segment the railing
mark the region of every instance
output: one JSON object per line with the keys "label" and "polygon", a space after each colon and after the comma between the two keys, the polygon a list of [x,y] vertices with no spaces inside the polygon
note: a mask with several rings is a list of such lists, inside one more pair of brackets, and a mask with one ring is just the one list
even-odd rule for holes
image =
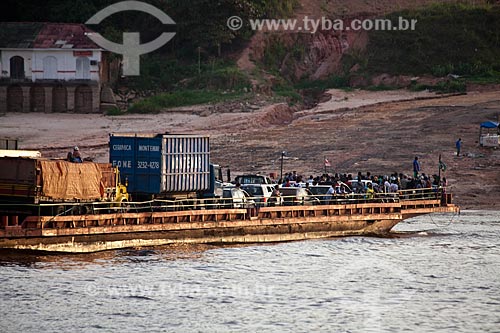
{"label": "railing", "polygon": [[402,190],[398,191],[398,195],[401,201],[428,200],[432,200],[441,199],[446,192],[446,189],[442,187],[434,187],[432,188],[424,188],[416,189]]}
{"label": "railing", "polygon": [[[283,196],[276,198],[272,197],[264,201],[262,197],[246,197],[245,199],[219,198],[175,200],[154,200],[142,202],[124,202],[120,203],[106,202],[80,203],[56,203],[34,204],[0,204],[0,229],[8,226],[21,224],[24,216],[50,216],[53,221],[57,216],[129,213],[158,212],[169,212],[195,210],[240,209],[258,209],[264,207],[289,206],[338,205],[360,204],[367,203],[399,203],[403,206],[407,203],[412,205],[416,202],[422,202],[432,200],[438,205],[445,205],[451,202],[451,194],[446,194],[445,188],[425,188],[421,189],[402,190],[395,193],[379,193],[345,194],[294,196]],[[441,201],[436,203],[436,199]]]}

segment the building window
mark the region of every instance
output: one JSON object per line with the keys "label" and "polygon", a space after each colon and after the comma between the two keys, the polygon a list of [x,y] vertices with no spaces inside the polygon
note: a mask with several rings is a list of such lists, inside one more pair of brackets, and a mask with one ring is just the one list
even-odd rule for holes
{"label": "building window", "polygon": [[46,79],[56,79],[58,78],[57,73],[57,59],[52,56],[48,56],[43,59],[43,78]]}
{"label": "building window", "polygon": [[76,59],[76,79],[83,79],[87,80],[90,79],[90,62],[89,58],[85,57],[80,57]]}
{"label": "building window", "polygon": [[25,78],[24,65],[24,60],[22,57],[18,56],[13,56],[15,57],[10,58],[10,78],[13,79],[23,79]]}

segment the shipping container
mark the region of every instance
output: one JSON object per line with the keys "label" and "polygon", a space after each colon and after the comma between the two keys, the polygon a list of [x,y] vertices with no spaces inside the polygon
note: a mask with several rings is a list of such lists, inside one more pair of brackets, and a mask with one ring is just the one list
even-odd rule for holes
{"label": "shipping container", "polygon": [[210,187],[210,154],[209,137],[197,135],[140,134],[115,133],[110,135],[110,164],[119,167],[123,182],[127,181],[129,193],[149,195],[153,196],[186,193],[207,191]]}

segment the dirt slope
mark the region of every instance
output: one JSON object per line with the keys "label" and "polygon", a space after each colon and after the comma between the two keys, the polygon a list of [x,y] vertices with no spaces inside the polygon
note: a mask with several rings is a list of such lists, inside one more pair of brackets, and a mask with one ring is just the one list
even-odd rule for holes
{"label": "dirt slope", "polygon": [[[40,149],[45,156],[63,158],[72,145],[79,145],[84,155],[104,162],[108,160],[107,150],[108,134],[112,132],[146,132],[200,133],[211,134],[212,161],[231,168],[233,176],[245,172],[280,173],[280,154],[284,150],[289,153],[284,162],[284,173],[295,170],[307,176],[324,173],[323,160],[326,156],[333,164],[328,172],[356,173],[369,171],[376,174],[389,174],[394,172],[410,174],[414,155],[419,155],[425,174],[436,174],[439,153],[448,167],[446,175],[459,203],[466,208],[500,208],[500,150],[481,148],[477,144],[479,123],[486,120],[495,120],[500,114],[500,91],[474,92],[467,95],[433,99],[394,101],[400,99],[429,97],[427,93],[395,92],[371,92],[357,91],[349,92],[331,91],[332,99],[310,110],[295,112],[282,105],[241,113],[205,113],[206,105],[178,111],[167,111],[157,115],[135,115],[115,117],[69,114],[8,114],[0,118],[0,136],[19,137],[22,148]],[[463,157],[454,157],[454,142],[460,136],[463,141]]]}

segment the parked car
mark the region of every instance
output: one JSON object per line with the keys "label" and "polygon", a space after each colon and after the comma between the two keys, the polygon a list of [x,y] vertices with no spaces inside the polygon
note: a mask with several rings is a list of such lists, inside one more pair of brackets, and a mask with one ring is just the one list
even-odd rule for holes
{"label": "parked car", "polygon": [[221,208],[250,208],[255,207],[256,203],[246,191],[240,188],[234,186],[229,187],[223,187],[223,195],[221,201]]}
{"label": "parked car", "polygon": [[[320,200],[322,204],[328,204],[333,202],[337,202],[342,199],[351,198],[353,191],[350,186],[343,182],[339,181],[332,185],[311,185],[308,189]],[[327,194],[332,186],[334,190],[334,194],[332,195]]]}
{"label": "parked car", "polygon": [[272,185],[262,184],[246,184],[241,186],[241,189],[245,190],[254,200],[255,201],[257,206],[264,207],[262,206],[267,206],[269,199],[272,195],[273,189]]}
{"label": "parked car", "polygon": [[283,201],[283,205],[315,205],[320,204],[320,200],[312,194],[310,190],[305,188],[299,187],[280,187],[281,196]]}
{"label": "parked car", "polygon": [[323,204],[327,204],[330,197],[327,193],[330,189],[333,186],[329,185],[312,185],[308,188],[312,194],[313,195]]}
{"label": "parked car", "polygon": [[370,180],[362,180],[363,188],[361,189],[358,188],[358,180],[354,179],[355,180],[350,180],[349,179],[348,184],[352,190],[358,193],[360,192],[364,192],[364,191],[367,187],[368,184],[372,184],[372,181]]}

